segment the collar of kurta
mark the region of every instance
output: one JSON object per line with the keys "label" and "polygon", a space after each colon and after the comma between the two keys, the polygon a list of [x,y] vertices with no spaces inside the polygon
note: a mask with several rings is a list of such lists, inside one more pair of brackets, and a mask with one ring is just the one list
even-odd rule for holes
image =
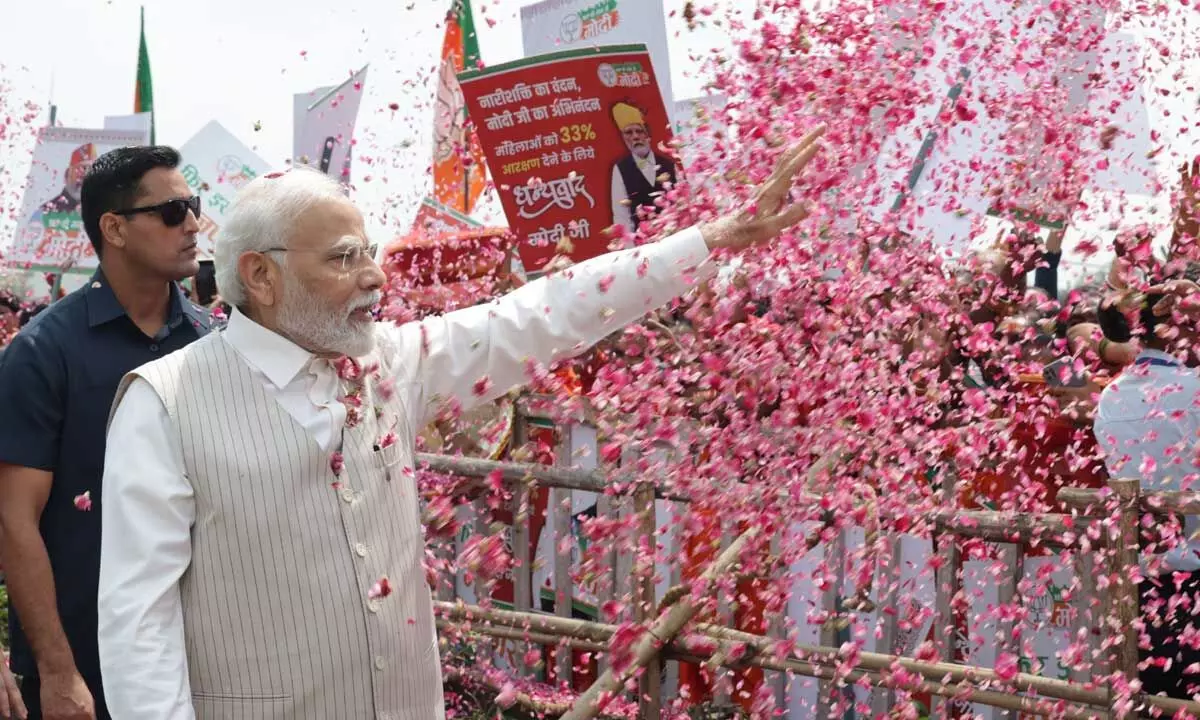
{"label": "collar of kurta", "polygon": [[314,355],[283,336],[261,325],[234,307],[223,337],[249,365],[263,373],[272,384],[281,389],[290,384],[313,360]]}
{"label": "collar of kurta", "polygon": [[1140,352],[1135,361],[1136,366],[1150,366],[1179,368],[1183,365],[1177,358],[1168,353],[1156,350],[1146,349]]}

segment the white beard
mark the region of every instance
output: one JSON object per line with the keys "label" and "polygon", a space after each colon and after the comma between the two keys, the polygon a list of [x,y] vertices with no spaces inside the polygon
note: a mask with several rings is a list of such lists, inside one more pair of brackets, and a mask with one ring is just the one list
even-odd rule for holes
{"label": "white beard", "polygon": [[381,300],[381,294],[377,291],[353,301],[343,308],[331,310],[324,299],[306,289],[300,281],[288,273],[284,283],[283,297],[278,319],[281,330],[294,342],[310,352],[336,354],[357,358],[368,355],[375,347],[374,323],[361,323],[350,319],[350,313],[357,309],[377,305]]}

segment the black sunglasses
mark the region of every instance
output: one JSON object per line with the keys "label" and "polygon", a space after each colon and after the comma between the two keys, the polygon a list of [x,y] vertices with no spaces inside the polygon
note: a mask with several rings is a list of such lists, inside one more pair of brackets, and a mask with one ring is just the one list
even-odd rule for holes
{"label": "black sunglasses", "polygon": [[174,227],[180,225],[186,220],[188,209],[198,221],[201,216],[201,198],[197,195],[184,199],[175,199],[152,206],[134,208],[112,212],[117,215],[128,216],[145,213],[157,213],[166,227]]}

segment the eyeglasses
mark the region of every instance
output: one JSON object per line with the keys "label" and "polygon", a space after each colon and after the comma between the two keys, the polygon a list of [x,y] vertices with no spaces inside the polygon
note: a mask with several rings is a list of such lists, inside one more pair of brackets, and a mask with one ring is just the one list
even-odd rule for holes
{"label": "eyeglasses", "polygon": [[138,214],[149,213],[157,213],[166,227],[175,227],[180,225],[186,220],[189,209],[198,221],[201,216],[201,198],[197,195],[184,199],[174,199],[156,205],[113,211],[114,214],[127,217]]}
{"label": "eyeglasses", "polygon": [[[336,266],[344,272],[360,268],[373,261],[376,256],[378,248],[377,243],[367,245],[356,245],[346,246],[328,251],[327,262]],[[280,252],[321,252],[317,250],[278,247],[262,250],[261,253]]]}

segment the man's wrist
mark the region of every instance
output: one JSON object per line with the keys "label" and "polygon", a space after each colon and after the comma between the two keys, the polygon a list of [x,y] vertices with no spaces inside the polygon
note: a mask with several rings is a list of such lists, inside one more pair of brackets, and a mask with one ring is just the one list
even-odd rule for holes
{"label": "man's wrist", "polygon": [[717,220],[701,224],[697,227],[709,252],[731,246],[731,238],[734,222],[729,217],[724,217]]}
{"label": "man's wrist", "polygon": [[39,657],[37,661],[38,675],[42,678],[63,678],[72,677],[79,674],[73,656],[69,650],[64,653],[60,651],[51,654],[44,658]]}

